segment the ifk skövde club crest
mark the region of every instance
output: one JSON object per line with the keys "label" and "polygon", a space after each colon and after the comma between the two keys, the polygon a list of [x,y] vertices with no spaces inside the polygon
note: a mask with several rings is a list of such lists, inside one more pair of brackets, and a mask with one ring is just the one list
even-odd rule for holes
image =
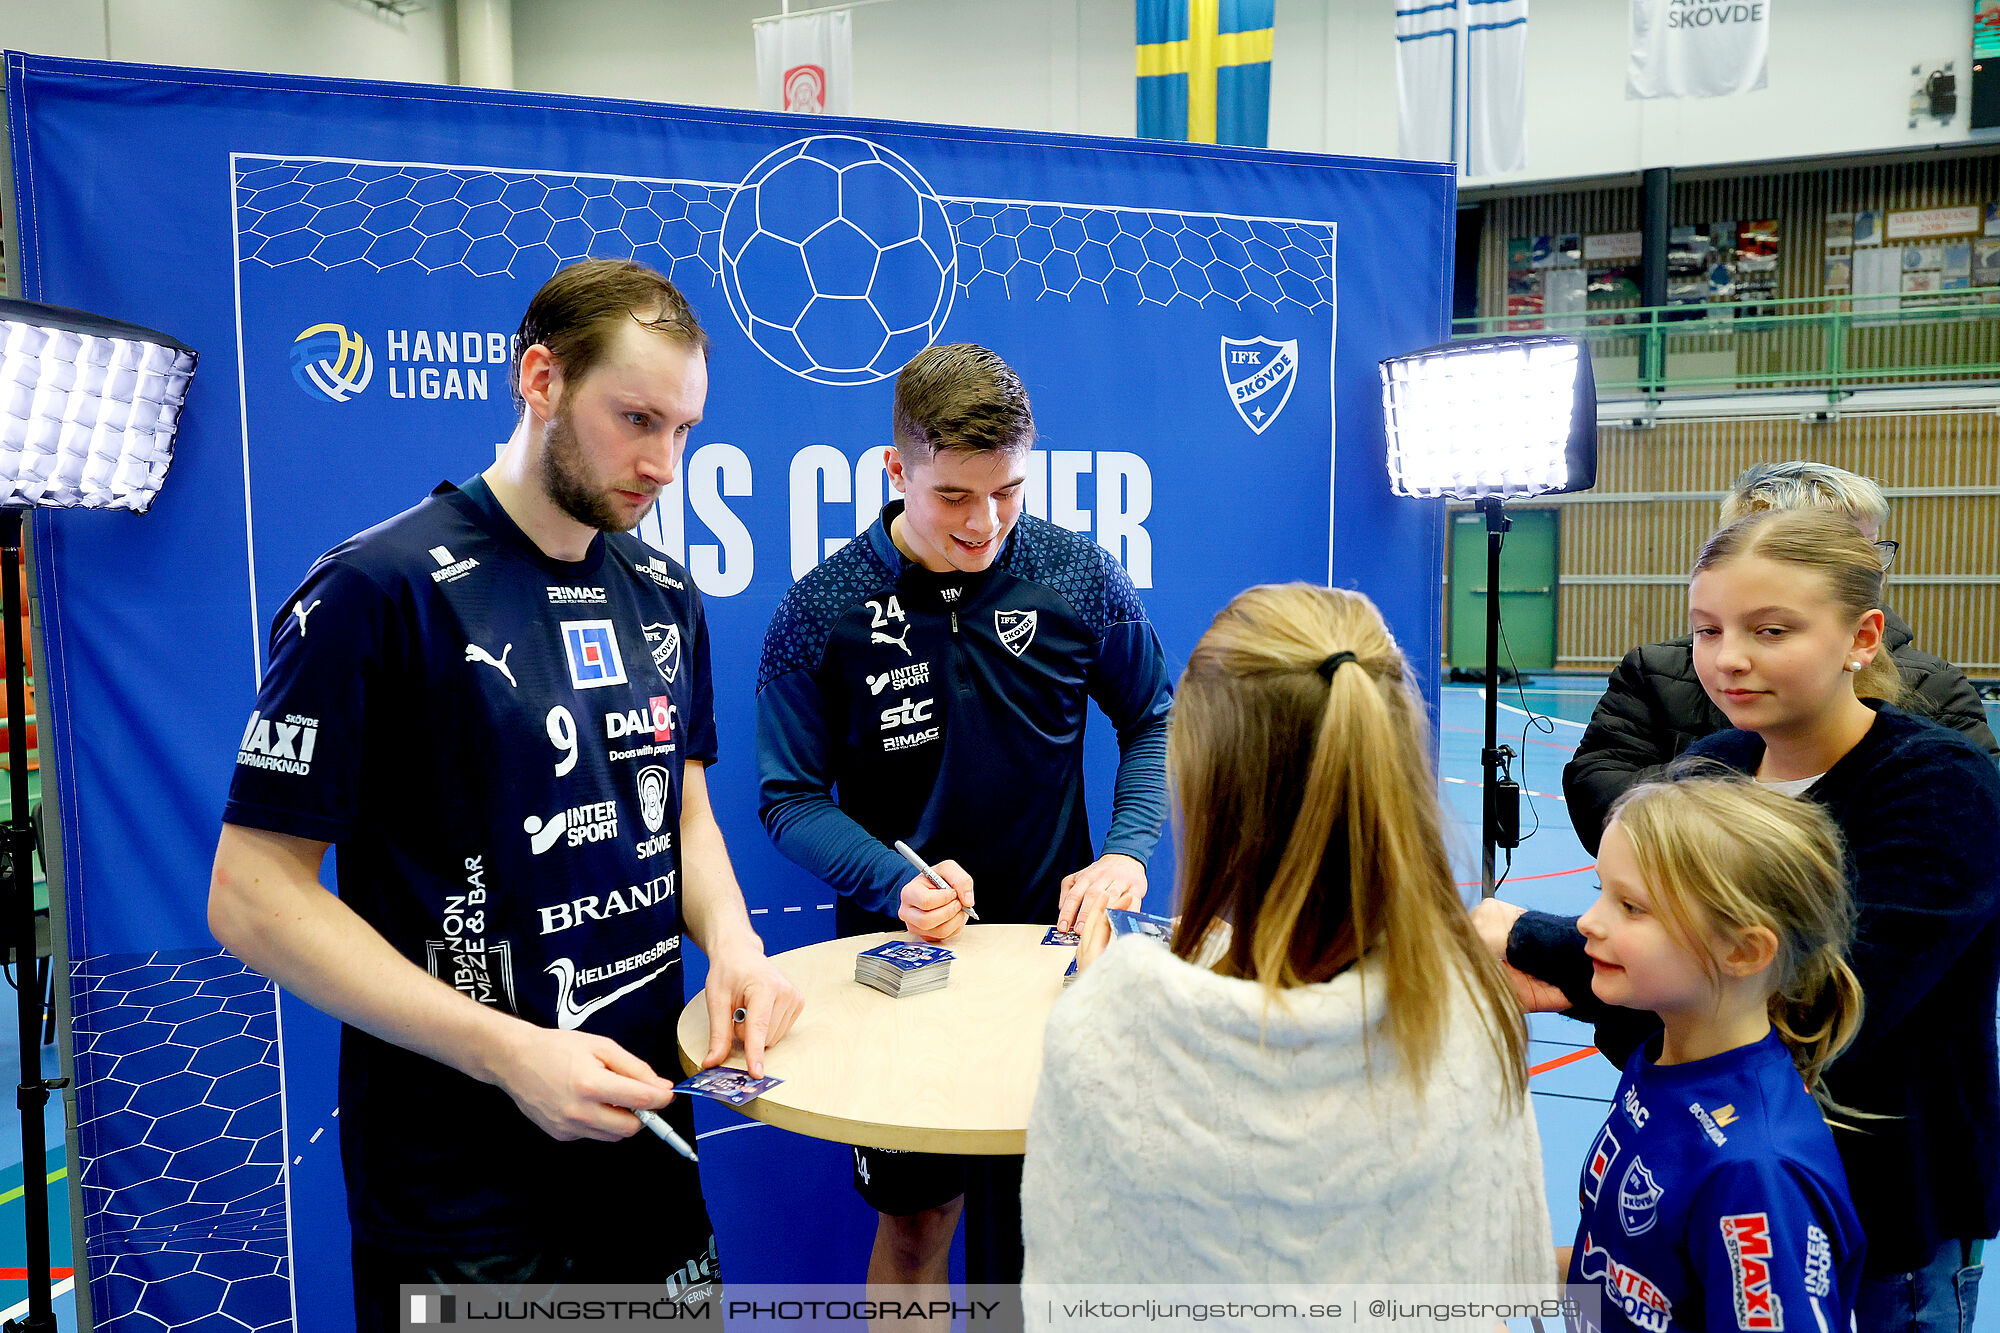
{"label": "ifk sk\u00f6vde club crest", "polygon": [[1220,355],[1225,385],[1238,415],[1255,433],[1262,434],[1284,410],[1297,379],[1298,343],[1296,339],[1279,342],[1263,337],[1245,340],[1221,337]]}

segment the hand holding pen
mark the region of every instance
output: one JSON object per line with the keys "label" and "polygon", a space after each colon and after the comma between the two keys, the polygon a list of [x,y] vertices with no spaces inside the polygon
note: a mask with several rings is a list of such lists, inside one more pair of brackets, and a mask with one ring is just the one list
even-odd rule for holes
{"label": "hand holding pen", "polygon": [[902,889],[898,915],[908,929],[925,941],[935,943],[948,938],[962,928],[967,919],[978,922],[979,918],[973,907],[973,880],[955,861],[943,861],[933,868],[905,843],[897,841],[894,848],[920,873]]}

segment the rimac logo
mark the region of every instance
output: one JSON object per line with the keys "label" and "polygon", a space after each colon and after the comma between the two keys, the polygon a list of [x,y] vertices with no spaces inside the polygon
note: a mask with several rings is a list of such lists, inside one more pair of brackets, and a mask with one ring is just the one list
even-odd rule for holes
{"label": "rimac logo", "polygon": [[1262,434],[1284,410],[1298,375],[1297,339],[1280,343],[1264,337],[1241,340],[1222,337],[1219,344],[1224,382],[1232,403],[1241,418],[1255,433]]}
{"label": "rimac logo", "polygon": [[365,390],[371,381],[374,367],[372,351],[361,336],[336,323],[320,323],[309,327],[298,335],[289,351],[294,380],[310,395],[322,401],[340,403]]}

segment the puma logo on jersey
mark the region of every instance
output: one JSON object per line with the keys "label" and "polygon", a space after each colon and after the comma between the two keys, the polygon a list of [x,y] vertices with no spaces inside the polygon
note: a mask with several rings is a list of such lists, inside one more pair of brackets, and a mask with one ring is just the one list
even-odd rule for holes
{"label": "puma logo on jersey", "polygon": [[310,605],[305,605],[294,603],[293,612],[298,622],[299,635],[303,638],[307,633],[307,616],[321,604],[321,599],[315,599]]}
{"label": "puma logo on jersey", "polygon": [[505,676],[511,686],[518,688],[518,683],[505,661],[513,646],[510,642],[503,649],[502,653],[498,659],[494,658],[482,647],[476,644],[468,644],[465,649],[464,661],[482,663],[493,667]]}
{"label": "puma logo on jersey", "polygon": [[902,650],[907,656],[914,656],[906,642],[910,627],[906,623],[900,635],[891,635],[879,630],[871,630],[871,644],[886,644],[895,646]]}

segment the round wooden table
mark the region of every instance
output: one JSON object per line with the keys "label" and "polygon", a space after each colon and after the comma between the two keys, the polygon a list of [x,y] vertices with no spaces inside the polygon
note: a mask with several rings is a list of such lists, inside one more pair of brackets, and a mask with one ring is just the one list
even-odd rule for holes
{"label": "round wooden table", "polygon": [[[871,1147],[973,1155],[1023,1154],[1026,1124],[1041,1065],[1044,1026],[1075,950],[1041,944],[1045,925],[973,924],[943,943],[955,954],[947,987],[899,1000],[854,980],[855,955],[884,942],[913,940],[907,932],[880,933],[833,940],[786,952],[773,959],[805,996],[805,1009],[785,1039],[766,1051],[765,1073],[786,1082],[739,1109],[748,1116],[808,1136]],[[682,1066],[693,1073],[708,1048],[710,1032],[704,998],[698,994],[683,1010],[676,1029]],[[741,1069],[745,1060],[739,1043],[726,1064]]]}

